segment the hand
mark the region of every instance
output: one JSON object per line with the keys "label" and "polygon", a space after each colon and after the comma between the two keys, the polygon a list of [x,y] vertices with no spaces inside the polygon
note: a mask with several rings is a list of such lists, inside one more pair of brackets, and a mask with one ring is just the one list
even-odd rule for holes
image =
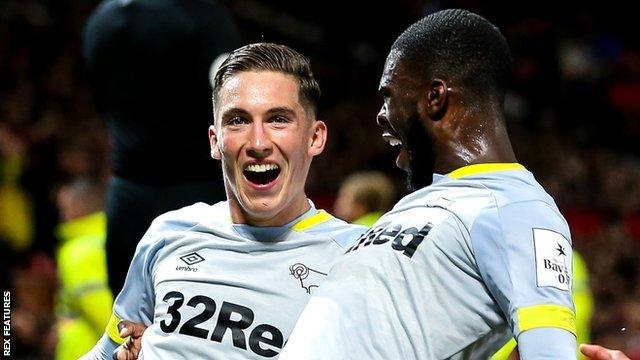
{"label": "hand", "polygon": [[119,335],[122,338],[129,338],[114,351],[112,356],[114,360],[135,360],[137,359],[141,349],[141,344],[142,336],[146,328],[143,324],[131,322],[126,320],[123,320],[118,323]]}
{"label": "hand", "polygon": [[584,344],[580,344],[580,350],[583,354],[591,359],[598,360],[630,360],[630,358],[620,351],[616,350],[611,350],[598,345]]}

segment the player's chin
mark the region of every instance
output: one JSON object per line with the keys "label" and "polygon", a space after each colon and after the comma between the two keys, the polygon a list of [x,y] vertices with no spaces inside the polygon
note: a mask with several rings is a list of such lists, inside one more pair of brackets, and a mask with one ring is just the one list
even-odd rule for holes
{"label": "player's chin", "polygon": [[410,165],[409,155],[407,150],[403,147],[402,147],[396,159],[396,166],[401,169],[408,173],[410,173],[411,172]]}
{"label": "player's chin", "polygon": [[272,197],[253,197],[245,201],[245,210],[250,214],[256,219],[266,220],[274,217],[279,211],[282,207],[280,203],[279,199]]}
{"label": "player's chin", "polygon": [[254,187],[248,186],[250,187],[245,187],[242,191],[245,204],[252,208],[257,209],[262,209],[266,211],[272,208],[278,208],[278,203],[282,200],[280,195],[283,191],[283,186],[274,186],[268,189],[257,189]]}

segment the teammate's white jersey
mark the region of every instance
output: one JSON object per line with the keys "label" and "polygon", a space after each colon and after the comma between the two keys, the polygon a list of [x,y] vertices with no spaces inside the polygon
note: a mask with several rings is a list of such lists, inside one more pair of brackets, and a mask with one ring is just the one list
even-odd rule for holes
{"label": "teammate's white jersey", "polygon": [[[462,168],[446,176],[435,175],[432,185],[408,195],[374,224],[333,268],[328,278],[313,296],[301,316],[280,359],[487,359],[513,336],[533,328],[559,328],[575,333],[574,313],[571,295],[571,249],[569,228],[552,199],[535,180],[532,174],[518,164],[480,164]],[[568,333],[568,354],[575,356],[575,339]]]}
{"label": "teammate's white jersey", "polygon": [[366,228],[348,224],[312,207],[309,211],[288,225],[280,227],[256,227],[232,224],[227,201],[211,206],[200,203],[161,216],[155,220],[139,244],[122,291],[115,300],[114,315],[105,335],[87,358],[109,359],[119,337],[116,327],[119,318],[149,324],[143,337],[141,359],[255,359],[275,357],[280,351],[308,299],[317,289],[334,263]]}

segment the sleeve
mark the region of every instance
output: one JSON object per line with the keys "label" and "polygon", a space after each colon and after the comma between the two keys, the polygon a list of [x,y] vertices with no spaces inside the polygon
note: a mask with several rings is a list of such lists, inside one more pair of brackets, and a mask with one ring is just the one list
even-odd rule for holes
{"label": "sleeve", "polygon": [[520,335],[533,329],[550,328],[569,334],[572,341],[560,344],[563,349],[570,348],[574,359],[576,346],[575,336],[576,332],[575,315],[571,292],[572,272],[572,253],[568,225],[555,208],[541,201],[524,201],[501,207],[485,208],[478,216],[471,229],[471,240],[479,270],[490,291],[499,305],[517,339],[520,346],[527,346],[521,342],[529,337]]}
{"label": "sleeve", "polygon": [[111,340],[105,333],[99,340],[92,350],[79,359],[82,360],[108,360],[112,359],[112,354],[119,345]]}
{"label": "sleeve", "polygon": [[149,229],[138,245],[132,261],[122,290],[115,300],[113,308],[113,312],[102,337],[94,348],[82,358],[83,360],[104,359],[110,359],[112,352],[125,340],[119,337],[118,323],[123,319],[142,323],[148,327],[153,320],[155,301],[155,295],[152,274],[158,251],[162,247],[163,241],[158,240],[160,235],[156,232]]}
{"label": "sleeve", "polygon": [[[522,333],[518,338],[518,350],[521,359],[546,359],[550,360],[561,359],[576,359],[577,355],[576,350],[576,339],[574,335],[567,331],[557,328],[536,328]],[[574,344],[568,347],[567,344]]]}

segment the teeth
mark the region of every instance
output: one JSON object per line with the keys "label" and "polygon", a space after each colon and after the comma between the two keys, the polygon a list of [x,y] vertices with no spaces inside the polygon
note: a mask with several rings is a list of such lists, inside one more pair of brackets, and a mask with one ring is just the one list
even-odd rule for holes
{"label": "teeth", "polygon": [[274,164],[251,164],[253,165],[248,165],[245,169],[246,171],[259,172],[265,172],[265,171],[278,169],[278,165]]}
{"label": "teeth", "polygon": [[386,131],[382,134],[383,139],[389,143],[392,147],[402,145],[402,142],[390,133]]}

